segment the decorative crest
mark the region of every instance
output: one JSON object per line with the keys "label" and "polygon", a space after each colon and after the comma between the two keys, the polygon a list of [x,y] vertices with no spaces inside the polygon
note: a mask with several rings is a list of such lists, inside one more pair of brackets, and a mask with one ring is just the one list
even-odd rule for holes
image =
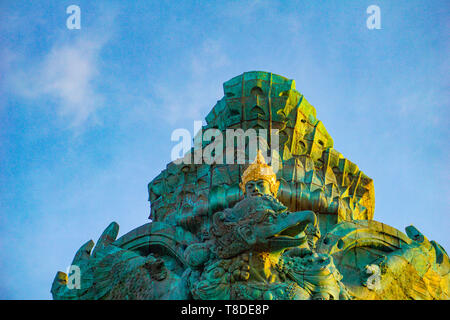
{"label": "decorative crest", "polygon": [[276,175],[273,170],[271,166],[266,163],[263,155],[261,150],[258,150],[257,155],[254,161],[244,172],[242,176],[242,182],[240,183],[240,187],[245,195],[245,185],[250,181],[265,180],[269,183],[271,192],[275,198],[279,187],[279,183],[277,180]]}

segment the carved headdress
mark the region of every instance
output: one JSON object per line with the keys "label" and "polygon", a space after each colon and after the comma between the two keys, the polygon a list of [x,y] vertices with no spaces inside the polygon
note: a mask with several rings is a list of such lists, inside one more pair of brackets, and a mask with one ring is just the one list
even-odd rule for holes
{"label": "carved headdress", "polygon": [[254,181],[262,179],[267,181],[269,183],[272,194],[276,197],[279,186],[279,183],[276,178],[276,175],[270,165],[266,164],[264,157],[260,149],[258,152],[254,162],[245,170],[242,176],[242,181],[240,184],[240,186],[245,195],[245,186],[248,181]]}

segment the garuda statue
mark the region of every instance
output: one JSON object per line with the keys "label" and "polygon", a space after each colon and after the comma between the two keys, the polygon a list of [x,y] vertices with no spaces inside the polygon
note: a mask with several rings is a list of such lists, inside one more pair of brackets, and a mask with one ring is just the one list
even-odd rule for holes
{"label": "garuda statue", "polygon": [[[266,129],[270,134],[257,138],[264,143],[251,163],[222,162],[215,156],[229,151],[216,140],[200,139],[200,144],[185,155],[183,160],[190,159],[199,151],[209,153],[213,162],[172,161],[148,186],[152,220],[117,239],[119,226],[114,222],[107,227],[95,245],[92,240],[83,245],[75,255],[72,264],[78,269],[77,279],[62,272],[56,274],[51,290],[54,299],[247,299],[282,300],[415,299],[449,299],[450,271],[449,256],[438,243],[429,240],[413,226],[405,228],[406,234],[373,219],[375,203],[373,181],[333,148],[333,141],[321,121],[317,120],[315,110],[295,88],[295,82],[275,74],[264,72],[247,72],[224,83],[224,96],[208,114],[202,131],[210,129],[219,134],[232,130]],[[235,158],[241,153],[248,158],[251,153],[251,142],[244,139],[243,148],[234,153]],[[271,152],[271,165],[266,161],[263,150]]]}

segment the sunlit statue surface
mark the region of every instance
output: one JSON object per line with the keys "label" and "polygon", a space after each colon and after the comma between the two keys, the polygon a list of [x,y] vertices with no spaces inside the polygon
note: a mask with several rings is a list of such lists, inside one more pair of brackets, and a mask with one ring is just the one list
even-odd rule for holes
{"label": "sunlit statue surface", "polygon": [[[450,267],[448,255],[438,243],[429,240],[413,226],[406,227],[406,234],[374,220],[374,182],[333,148],[333,142],[321,121],[316,119],[316,111],[296,89],[294,81],[268,72],[247,72],[224,83],[225,94],[208,115],[205,130],[211,128],[224,132],[229,128],[254,129],[278,129],[277,136],[269,136],[268,140],[279,139],[279,150],[271,150],[272,160],[279,159],[276,173],[259,149],[254,160],[246,164],[189,164],[172,162],[148,185],[152,221],[118,238],[118,225],[114,222],[109,225],[95,245],[92,240],[83,245],[76,254],[72,263],[79,270],[78,277],[58,271],[51,289],[54,299],[254,299],[277,300],[420,299],[449,299]],[[211,142],[203,142],[201,149],[206,151]]]}
{"label": "sunlit statue surface", "polygon": [[305,229],[307,225],[317,226],[317,219],[315,213],[309,210],[291,213],[275,198],[279,184],[270,166],[266,164],[263,155],[259,152],[255,161],[243,173],[241,186],[245,194],[245,198],[237,203],[233,208],[214,213],[211,231],[211,239],[200,245],[192,245],[186,249],[186,260],[192,269],[190,280],[190,291],[195,299],[337,299],[348,298],[344,286],[340,283],[341,277],[329,255],[314,253],[308,245]]}

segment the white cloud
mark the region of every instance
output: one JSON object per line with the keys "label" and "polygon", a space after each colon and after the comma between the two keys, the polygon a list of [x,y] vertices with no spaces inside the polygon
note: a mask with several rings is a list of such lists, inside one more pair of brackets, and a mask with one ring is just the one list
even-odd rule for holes
{"label": "white cloud", "polygon": [[274,4],[267,0],[249,0],[245,1],[241,1],[233,2],[228,3],[226,7],[222,9],[222,13],[225,17],[229,17],[233,18],[239,17],[239,20],[245,19],[249,21],[256,21],[257,17],[258,11],[263,10],[272,9],[274,8]]}
{"label": "white cloud", "polygon": [[70,126],[75,127],[82,125],[85,121],[89,119],[102,104],[102,97],[95,88],[95,81],[99,74],[98,67],[98,63],[100,51],[106,41],[103,40],[81,38],[72,43],[65,43],[54,45],[42,62],[34,66],[20,70],[12,78],[13,86],[13,90],[18,94],[31,99],[46,98],[50,98],[56,102],[57,113],[64,118],[68,120]]}
{"label": "white cloud", "polygon": [[427,125],[438,126],[443,124],[448,118],[440,116],[447,110],[445,108],[448,104],[448,99],[442,91],[441,89],[432,88],[430,89],[423,89],[409,93],[404,94],[402,93],[395,99],[393,99],[394,105],[397,109],[397,114],[404,119],[409,119],[409,121],[418,121]]}
{"label": "white cloud", "polygon": [[208,39],[202,43],[199,51],[191,57],[191,65],[190,65],[193,76],[200,76],[204,77],[210,75],[211,69],[217,69],[229,65],[230,61],[227,55],[224,53],[223,48],[219,41]]}
{"label": "white cloud", "polygon": [[186,69],[181,71],[186,72],[187,76],[183,78],[182,85],[178,83],[158,83],[154,85],[157,97],[165,111],[162,115],[167,122],[172,125],[188,116],[190,119],[197,120],[203,119],[218,99],[222,97],[223,93],[220,83],[229,79],[222,76],[231,64],[229,57],[226,54],[223,47],[219,41],[207,39],[198,47],[192,48],[192,53],[188,55],[187,61],[184,65]]}

